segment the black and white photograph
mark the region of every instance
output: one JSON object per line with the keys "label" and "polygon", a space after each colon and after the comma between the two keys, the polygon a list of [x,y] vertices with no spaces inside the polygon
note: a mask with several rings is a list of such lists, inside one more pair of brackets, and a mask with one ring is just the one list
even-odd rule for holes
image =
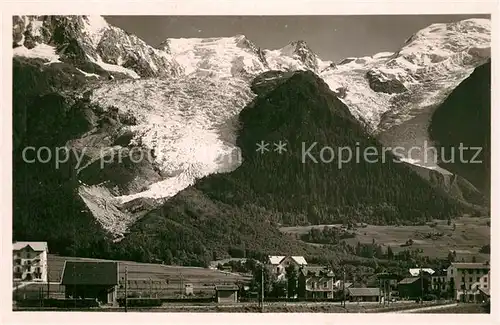
{"label": "black and white photograph", "polygon": [[459,14],[267,15],[10,15],[12,40],[11,77],[12,209],[12,314],[45,312],[152,313],[371,313],[490,314],[491,212],[491,56],[493,28],[490,14],[472,12]]}

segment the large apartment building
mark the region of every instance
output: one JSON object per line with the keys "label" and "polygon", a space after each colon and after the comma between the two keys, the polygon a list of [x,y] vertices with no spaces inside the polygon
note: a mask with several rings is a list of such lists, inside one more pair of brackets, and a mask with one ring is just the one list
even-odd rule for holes
{"label": "large apartment building", "polygon": [[13,277],[14,281],[36,281],[47,282],[48,278],[48,264],[47,260],[48,248],[47,242],[15,242],[13,245]]}
{"label": "large apartment building", "polygon": [[461,301],[468,301],[470,302],[477,301],[483,292],[489,292],[490,280],[490,265],[487,263],[451,263],[447,270],[447,275],[448,281],[453,287],[455,294],[455,299]]}

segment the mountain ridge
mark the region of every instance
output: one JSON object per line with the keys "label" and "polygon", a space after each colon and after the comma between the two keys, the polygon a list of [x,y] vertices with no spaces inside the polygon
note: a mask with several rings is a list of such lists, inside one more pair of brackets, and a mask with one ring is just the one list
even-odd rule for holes
{"label": "mountain ridge", "polygon": [[[45,130],[48,144],[55,138],[58,145],[66,145],[80,154],[85,150],[84,163],[75,175],[68,173],[58,185],[43,179],[53,186],[64,186],[72,200],[77,200],[82,215],[91,217],[113,236],[121,238],[146,214],[164,204],[169,199],[200,180],[215,174],[236,171],[242,163],[238,138],[240,113],[256,99],[252,90],[273,91],[295,75],[294,70],[315,71],[324,82],[321,90],[333,90],[345,110],[364,125],[355,127],[370,130],[368,137],[375,139],[374,125],[380,124],[379,117],[387,113],[383,105],[396,99],[403,103],[390,113],[407,115],[405,105],[425,95],[414,89],[423,85],[423,91],[438,90],[440,99],[451,85],[424,80],[449,70],[455,73],[452,87],[488,54],[487,47],[461,50],[460,55],[450,54],[449,58],[435,63],[425,61],[423,70],[401,68],[410,58],[415,64],[420,61],[409,53],[384,53],[337,64],[319,59],[305,43],[293,42],[278,50],[267,51],[259,48],[243,36],[182,41],[184,46],[171,38],[158,48],[153,48],[136,37],[106,23],[99,19],[93,20],[80,16],[60,17],[48,16],[14,18],[13,30],[14,40],[15,87],[33,88],[29,94],[19,90],[15,97],[15,144],[22,147],[26,119],[36,116],[55,129],[51,116],[44,116],[38,110],[53,102],[58,111],[75,113],[75,120],[62,120],[61,125],[71,126],[73,122],[85,133],[56,135]],[[139,149],[135,153],[151,157],[138,164],[131,164],[133,148]],[[21,183],[23,175],[19,174],[17,188],[26,198],[34,194]],[[114,155],[124,158],[120,163],[113,161],[100,169],[101,160]],[[489,31],[486,23],[483,37],[478,42],[483,45],[489,41]],[[384,91],[401,84],[405,87],[401,93],[389,93]],[[446,31],[459,38],[464,33],[458,23],[456,30]],[[476,33],[457,41],[459,45],[472,41]],[[291,119],[307,118],[304,111],[298,111]],[[23,216],[14,228],[20,229],[27,219]],[[406,45],[418,45],[418,38],[414,37]],[[269,70],[278,62],[281,71]],[[392,208],[382,207],[392,217]],[[29,133],[28,140],[36,139],[36,135]],[[72,89],[67,89],[63,82],[68,82]],[[44,210],[44,215],[57,213]],[[79,119],[83,111],[85,123]],[[25,233],[17,229],[17,237]],[[23,169],[23,173],[30,174],[30,169]],[[368,109],[360,110],[361,105],[366,105]],[[417,76],[424,79],[414,83]],[[482,23],[472,22],[481,28]],[[36,174],[26,179],[36,179]],[[396,61],[404,56],[404,62]]]}

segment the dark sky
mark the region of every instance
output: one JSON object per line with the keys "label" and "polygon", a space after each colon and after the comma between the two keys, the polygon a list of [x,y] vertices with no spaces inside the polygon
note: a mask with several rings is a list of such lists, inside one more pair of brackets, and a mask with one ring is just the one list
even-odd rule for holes
{"label": "dark sky", "polygon": [[404,15],[382,16],[367,15],[361,16],[104,16],[108,22],[138,36],[152,46],[156,46],[167,38],[210,37],[232,36],[242,34],[262,48],[271,49],[281,48],[290,42],[296,40],[305,40],[312,49],[316,53],[323,59],[337,61],[345,57],[371,55],[384,51],[394,51],[400,48],[404,41],[417,31],[433,23],[451,22],[469,18],[489,18],[488,15]]}

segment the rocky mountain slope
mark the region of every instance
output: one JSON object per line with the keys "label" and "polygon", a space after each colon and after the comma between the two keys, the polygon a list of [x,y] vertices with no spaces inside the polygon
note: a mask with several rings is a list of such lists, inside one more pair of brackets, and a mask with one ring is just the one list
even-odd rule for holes
{"label": "rocky mountain slope", "polygon": [[[238,167],[248,158],[240,150],[256,143],[241,145],[241,111],[255,104],[255,95],[272,101],[275,96],[265,97],[264,93],[288,89],[289,78],[305,89],[301,96],[285,93],[298,101],[310,96],[319,102],[318,107],[343,106],[335,114],[349,121],[348,126],[339,126],[344,133],[351,134],[350,126],[357,130],[356,137],[372,137],[360,131],[365,127],[373,135],[379,135],[388,126],[404,122],[423,106],[434,106],[489,55],[489,20],[470,20],[452,24],[432,26],[418,33],[397,53],[382,53],[369,58],[347,59],[337,64],[319,59],[303,41],[294,42],[279,50],[260,49],[243,36],[203,39],[168,39],[155,49],[134,36],[108,24],[101,17],[65,16],[27,16],[13,19],[14,84],[15,202],[14,233],[16,237],[58,240],[60,245],[75,246],[75,241],[67,236],[46,235],[48,225],[77,230],[72,222],[77,219],[86,225],[81,227],[117,239],[134,229],[136,222],[164,204],[177,211],[172,204],[180,199],[166,200],[195,184],[197,180],[214,174],[230,172],[243,173]],[[384,190],[374,190],[375,182],[356,193],[356,181],[340,204],[345,207],[334,211],[328,205],[285,220],[314,222],[327,218],[366,214],[368,219],[382,212],[385,222],[392,222],[403,200]],[[63,173],[46,164],[28,164],[22,159],[23,149],[28,146],[68,147],[70,158]],[[459,208],[439,192],[419,183],[420,196],[437,202],[436,212],[441,218]],[[297,130],[308,121],[308,113],[295,109],[289,117]],[[360,207],[350,207],[350,194],[366,196],[371,203],[363,202]],[[418,209],[410,207],[406,220],[431,216]],[[225,207],[238,214],[238,204],[230,201],[231,208],[219,197],[216,212]],[[107,244],[84,237],[78,249],[84,252],[87,246]],[[263,206],[270,198],[261,193],[245,192]],[[294,70],[310,70],[319,75],[328,87],[309,74],[294,76]],[[274,204],[263,220],[267,225],[268,215],[293,207]],[[403,167],[401,183],[418,182]],[[219,191],[199,188],[203,196],[212,196]],[[59,220],[58,210],[69,214],[63,223]],[[391,203],[387,206],[371,205],[377,200]],[[30,231],[25,227],[30,222],[40,230]],[[62,209],[58,209],[58,202],[73,202]],[[271,132],[254,125],[249,130]],[[277,117],[261,116],[274,124]],[[268,226],[269,234],[274,233],[276,227]],[[295,136],[287,130],[287,141]],[[363,124],[359,127],[349,114]],[[399,117],[386,119],[392,112]],[[334,99],[328,88],[340,99]]]}

